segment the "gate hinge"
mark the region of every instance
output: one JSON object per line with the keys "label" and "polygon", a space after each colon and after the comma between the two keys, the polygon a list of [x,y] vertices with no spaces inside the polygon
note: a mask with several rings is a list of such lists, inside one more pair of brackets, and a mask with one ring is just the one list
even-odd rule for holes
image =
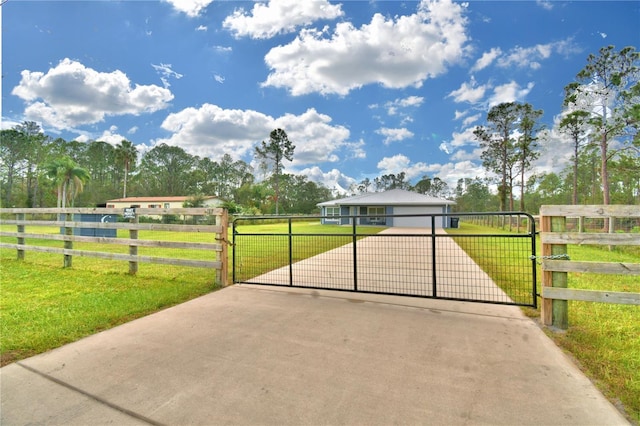
{"label": "gate hinge", "polygon": [[558,255],[537,256],[534,255],[530,256],[530,260],[535,260],[538,264],[542,264],[542,262],[537,260],[539,259],[543,259],[542,260],[546,259],[551,260],[570,260],[570,258],[568,254],[556,254]]}
{"label": "gate hinge", "polygon": [[216,237],[215,239],[216,241],[220,241],[225,243],[230,246],[233,246],[234,244],[234,243],[229,241],[227,238],[223,237]]}

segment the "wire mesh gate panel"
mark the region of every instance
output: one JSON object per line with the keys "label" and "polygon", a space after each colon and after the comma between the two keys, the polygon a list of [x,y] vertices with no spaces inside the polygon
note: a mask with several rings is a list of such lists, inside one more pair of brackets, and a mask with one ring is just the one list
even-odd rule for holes
{"label": "wire mesh gate panel", "polygon": [[[505,214],[458,214],[460,227],[455,229],[427,228],[387,228],[356,225],[361,222],[357,216],[348,217],[352,225],[321,225],[319,217],[238,218],[233,223],[233,283],[241,283],[337,290],[528,306],[536,307],[535,225],[532,217],[524,213]],[[435,223],[444,215],[425,215],[425,223]]]}

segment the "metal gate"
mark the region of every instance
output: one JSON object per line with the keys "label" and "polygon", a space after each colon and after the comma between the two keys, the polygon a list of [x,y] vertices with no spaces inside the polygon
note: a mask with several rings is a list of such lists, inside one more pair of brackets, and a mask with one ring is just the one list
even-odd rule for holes
{"label": "metal gate", "polygon": [[[392,223],[393,218],[411,216],[424,223],[424,227],[398,228],[370,225],[372,219],[367,216],[322,217],[314,216],[237,218],[233,222],[233,283],[240,283],[296,287],[419,297],[536,307],[535,221],[530,214],[519,212],[504,213],[477,213],[402,215],[376,215],[376,223]],[[330,220],[350,225],[323,225]],[[449,228],[438,227],[440,223],[450,224]]]}

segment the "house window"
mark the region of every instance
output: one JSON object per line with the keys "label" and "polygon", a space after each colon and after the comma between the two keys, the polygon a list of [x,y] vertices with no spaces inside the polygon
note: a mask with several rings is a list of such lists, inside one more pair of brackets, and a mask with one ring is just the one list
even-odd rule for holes
{"label": "house window", "polygon": [[326,216],[339,216],[340,214],[340,207],[326,207]]}
{"label": "house window", "polygon": [[170,208],[170,203],[164,203],[164,208],[166,209]]}
{"label": "house window", "polygon": [[110,208],[115,208],[115,205],[113,204],[107,204],[107,206],[105,207]]}
{"label": "house window", "polygon": [[373,224],[384,224],[385,222],[385,218],[380,216],[385,214],[385,207],[368,207],[367,210],[367,214],[369,217],[369,222]]}
{"label": "house window", "polygon": [[150,204],[149,203],[148,208],[161,208],[161,205],[159,204]]}

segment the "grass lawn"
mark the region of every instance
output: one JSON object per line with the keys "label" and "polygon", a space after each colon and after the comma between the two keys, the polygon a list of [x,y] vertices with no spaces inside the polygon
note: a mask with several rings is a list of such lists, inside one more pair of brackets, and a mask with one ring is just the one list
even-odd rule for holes
{"label": "grass lawn", "polygon": [[[621,401],[629,415],[636,423],[640,425],[640,306],[573,301],[569,301],[568,311],[569,319],[569,329],[565,332],[552,332],[547,330],[547,334],[564,350],[572,355],[584,371],[613,402]],[[574,273],[568,273],[568,288],[616,291],[623,291],[640,293],[640,282],[637,276],[632,276]],[[607,247],[568,245],[570,260],[640,263],[640,247],[626,247],[609,251]],[[499,233],[497,229],[462,223],[459,230],[450,230],[451,233]],[[468,249],[468,253],[491,276],[493,271],[478,254]],[[523,308],[526,314],[532,317],[539,317],[539,310]],[[541,280],[542,272],[538,266],[537,280]],[[538,238],[536,252],[541,254],[540,243]]]}
{"label": "grass lawn", "polygon": [[[129,275],[127,262],[74,256],[72,269],[63,269],[62,255],[26,251],[24,261],[16,261],[16,250],[0,248],[0,363],[4,365],[57,347],[95,333],[208,293],[219,288],[215,280],[215,272],[207,269],[141,263],[136,277]],[[140,231],[139,238],[173,241],[212,242],[213,234],[162,232]],[[191,259],[203,259],[203,251],[139,247],[138,254],[147,256],[176,257]],[[318,221],[293,223],[293,233],[316,233],[346,234],[352,232],[352,227],[334,226],[320,226]],[[269,265],[274,255],[273,251],[251,250],[254,267],[251,272],[256,274],[264,272],[264,265]],[[76,243],[74,249],[126,253],[129,247],[112,244]],[[287,223],[267,225],[243,225],[238,229],[242,232],[281,233],[287,231]],[[311,247],[302,255],[310,256],[343,244],[341,239],[331,243]],[[62,241],[28,239],[26,244],[62,247]],[[57,234],[60,229],[53,227],[29,227],[26,232]],[[357,232],[375,233],[384,228],[365,227]],[[14,243],[16,238],[1,238],[5,242]],[[125,237],[129,234],[124,230],[118,237]]]}

